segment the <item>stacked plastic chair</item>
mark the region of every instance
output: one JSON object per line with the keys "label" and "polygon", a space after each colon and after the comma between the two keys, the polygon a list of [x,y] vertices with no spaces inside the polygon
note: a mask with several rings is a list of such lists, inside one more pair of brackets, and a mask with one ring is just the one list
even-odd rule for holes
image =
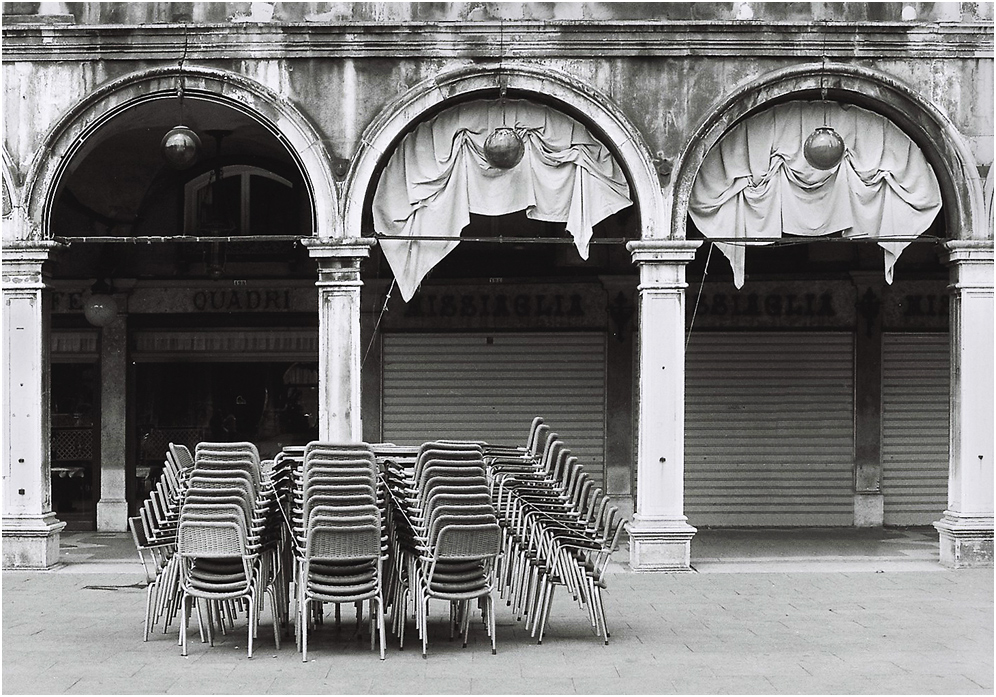
{"label": "stacked plastic chair", "polygon": [[163,620],[163,633],[167,632],[170,624],[179,607],[179,559],[175,556],[177,527],[180,507],[193,459],[188,448],[182,445],[169,443],[161,477],[139,510],[139,515],[129,519],[129,525],[139,558],[145,571],[147,583],[144,628],[144,641],[148,640],[151,631],[159,621]]}
{"label": "stacked plastic chair", "polygon": [[[541,644],[556,586],[563,585],[587,612],[596,633],[609,642],[601,591],[605,586],[604,572],[611,554],[617,547],[625,522],[594,483],[555,433],[542,432],[534,420],[530,433],[530,443],[522,455],[510,457],[503,455],[489,458],[492,492],[503,526],[503,563],[499,571],[500,587],[520,619],[526,617],[526,626]],[[538,440],[545,439],[541,454],[537,457]]]}
{"label": "stacked plastic chair", "polygon": [[493,596],[493,561],[499,550],[501,535],[488,487],[481,444],[455,441],[436,441],[422,444],[412,472],[404,470],[389,473],[394,509],[392,543],[397,548],[393,605],[394,625],[403,646],[404,624],[410,599],[413,605],[417,628],[422,642],[423,657],[427,657],[429,602],[436,599],[449,602],[451,638],[458,625],[463,635],[463,645],[467,646],[470,618],[470,600],[477,600],[482,610],[482,618],[491,639],[492,653],[496,652]]}
{"label": "stacked plastic chair", "polygon": [[296,592],[298,604],[296,624],[302,660],[307,661],[309,624],[323,617],[322,607],[326,603],[335,603],[337,620],[341,603],[354,603],[357,609],[357,632],[361,625],[362,603],[367,600],[370,605],[371,650],[378,635],[380,639],[380,658],[385,659],[385,629],[382,585],[384,546],[382,522],[382,502],[378,497],[378,471],[374,454],[366,444],[339,444],[312,442],[305,447],[301,470],[295,479],[293,514],[297,554]]}
{"label": "stacked plastic chair", "polygon": [[280,543],[279,512],[276,493],[269,472],[261,467],[258,451],[251,442],[235,443],[199,443],[194,454],[194,460],[180,512],[177,541],[182,591],[180,641],[183,656],[187,654],[187,622],[191,604],[196,605],[202,634],[213,644],[215,620],[223,632],[226,621],[232,627],[235,614],[241,608],[245,609],[248,622],[248,656],[252,655],[265,593],[270,592],[275,644],[280,647],[280,626],[283,621],[279,585]]}

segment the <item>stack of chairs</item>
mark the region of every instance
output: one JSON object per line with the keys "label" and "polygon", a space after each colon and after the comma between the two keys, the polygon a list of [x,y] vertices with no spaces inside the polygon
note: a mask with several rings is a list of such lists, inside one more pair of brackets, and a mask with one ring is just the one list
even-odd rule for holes
{"label": "stack of chairs", "polygon": [[520,619],[526,617],[526,626],[541,644],[556,586],[564,586],[587,613],[594,630],[607,644],[609,636],[601,591],[606,587],[605,570],[612,552],[618,547],[625,521],[587,474],[556,433],[545,431],[534,421],[528,445],[519,456],[498,455],[488,459],[492,496],[502,524],[502,562],[498,576],[501,591]]}
{"label": "stack of chairs", "polygon": [[357,633],[361,626],[363,601],[369,601],[371,650],[378,635],[380,639],[380,658],[385,659],[385,630],[382,582],[386,540],[382,524],[383,498],[379,496],[378,469],[374,455],[367,444],[341,444],[310,442],[304,450],[301,468],[294,478],[293,522],[297,555],[295,582],[298,603],[296,624],[302,660],[307,661],[308,632],[311,621],[321,621],[324,603],[335,603],[337,623],[341,603],[354,603],[357,611]]}
{"label": "stack of chairs", "polygon": [[283,618],[280,586],[280,543],[279,510],[270,470],[262,469],[257,448],[250,442],[228,443],[201,442],[197,447],[180,511],[177,541],[182,591],[180,641],[183,655],[187,655],[187,623],[191,605],[196,605],[201,635],[213,644],[215,621],[224,632],[226,622],[231,627],[238,609],[245,608],[248,622],[248,654],[251,658],[265,594],[270,594],[275,644],[280,647],[280,628]]}
{"label": "stack of chairs", "polygon": [[388,472],[393,507],[391,541],[396,550],[392,605],[393,623],[403,648],[404,626],[410,599],[413,603],[416,624],[422,643],[422,656],[427,657],[429,602],[434,599],[449,601],[451,638],[458,626],[463,635],[463,645],[467,646],[470,618],[470,600],[477,600],[491,641],[492,653],[496,652],[493,589],[493,561],[499,550],[501,536],[486,476],[482,444],[459,441],[432,441],[421,446],[413,469]]}
{"label": "stack of chairs", "polygon": [[185,445],[169,443],[161,477],[135,517],[129,518],[129,525],[139,558],[145,571],[147,584],[144,626],[144,640],[148,641],[150,633],[159,621],[163,620],[163,633],[167,631],[179,607],[179,559],[175,555],[177,530],[181,503],[193,463],[193,457]]}

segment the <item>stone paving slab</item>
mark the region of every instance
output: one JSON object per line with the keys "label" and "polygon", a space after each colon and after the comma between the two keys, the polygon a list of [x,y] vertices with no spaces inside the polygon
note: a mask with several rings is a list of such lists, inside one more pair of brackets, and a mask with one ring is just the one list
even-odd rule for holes
{"label": "stone paving slab", "polygon": [[338,635],[330,621],[313,633],[308,662],[303,664],[290,636],[279,651],[274,646],[268,610],[264,614],[253,660],[246,657],[244,623],[211,647],[200,643],[193,626],[189,636],[190,656],[180,657],[175,626],[167,636],[158,631],[147,644],[141,640],[144,596],[140,566],[96,557],[85,563],[69,563],[54,572],[7,572],[3,574],[3,693],[8,694],[906,694],[993,694],[993,570],[921,570],[911,563],[902,571],[769,570],[747,573],[651,574],[619,573],[611,577],[605,603],[612,637],[607,647],[593,634],[583,611],[566,596],[557,596],[543,646],[531,639],[503,602],[498,602],[498,655],[493,656],[482,626],[474,625],[467,649],[448,639],[439,604],[432,624],[428,659],[423,661],[411,623],[404,652],[390,637],[386,661],[370,650],[368,637],[356,641],[349,620]]}

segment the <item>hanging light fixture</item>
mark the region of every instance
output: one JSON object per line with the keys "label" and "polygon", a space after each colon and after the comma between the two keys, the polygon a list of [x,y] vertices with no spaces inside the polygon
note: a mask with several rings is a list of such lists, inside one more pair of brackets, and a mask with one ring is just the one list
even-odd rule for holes
{"label": "hanging light fixture", "polygon": [[92,286],[90,292],[83,305],[84,316],[89,323],[98,327],[105,327],[113,323],[118,315],[118,307],[117,302],[113,296],[113,287],[103,279],[98,279]]}
{"label": "hanging light fixture", "polygon": [[161,142],[161,149],[163,157],[170,166],[178,170],[187,169],[195,163],[199,155],[201,144],[200,139],[194,131],[185,125],[177,125],[168,131]]}
{"label": "hanging light fixture", "polygon": [[495,129],[487,138],[484,145],[485,156],[490,164],[501,169],[509,169],[517,165],[522,159],[524,152],[524,143],[520,135],[513,129],[506,126],[502,126]]}
{"label": "hanging light fixture", "polygon": [[[502,169],[509,169],[515,167],[521,160],[524,154],[524,142],[520,134],[514,129],[505,124],[505,100],[507,85],[503,75],[501,79],[499,103],[502,111],[502,126],[495,129],[488,136],[484,144],[484,153],[487,160],[492,166]],[[503,58],[503,22],[500,27],[499,69]]]}
{"label": "hanging light fixture", "polygon": [[816,128],[804,142],[804,156],[811,166],[820,170],[828,170],[837,166],[842,159],[845,149],[843,139],[828,123],[827,89],[824,83],[825,69],[825,54],[824,57],[824,69],[820,76],[821,94],[824,110],[824,125]]}
{"label": "hanging light fixture", "polygon": [[171,167],[178,170],[183,170],[192,166],[196,161],[199,155],[201,146],[201,140],[194,131],[183,123],[183,99],[184,95],[183,64],[187,49],[187,37],[185,32],[184,52],[179,62],[180,73],[177,80],[177,95],[179,106],[179,124],[168,131],[163,138],[160,145],[162,156]]}

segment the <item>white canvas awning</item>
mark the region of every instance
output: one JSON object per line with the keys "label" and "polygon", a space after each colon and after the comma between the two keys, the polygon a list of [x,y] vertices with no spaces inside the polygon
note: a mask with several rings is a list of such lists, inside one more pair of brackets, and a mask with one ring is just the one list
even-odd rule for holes
{"label": "white canvas awning", "polygon": [[[892,283],[894,263],[911,240],[929,228],[941,207],[940,189],[936,177],[917,145],[887,118],[861,108],[829,102],[789,102],[753,116],[732,128],[706,156],[692,189],[689,202],[689,215],[705,237],[732,241],[715,242],[718,248],[731,260],[736,287],[743,287],[745,247],[750,244],[769,244],[785,235],[816,236],[840,233],[847,238],[875,238],[884,250],[886,282]],[[841,163],[828,170],[815,169],[806,159],[802,147],[811,133],[825,122],[839,133],[846,147]]]}
{"label": "white canvas awning", "polygon": [[[420,124],[402,140],[382,174],[372,203],[375,232],[404,239],[379,241],[405,301],[410,299],[427,273],[458,245],[458,240],[412,239],[423,237],[457,237],[470,221],[470,213],[495,216],[524,210],[530,219],[565,223],[582,258],[587,259],[593,225],[632,204],[625,176],[610,152],[579,122],[549,107],[522,100],[477,100],[453,107]],[[494,129],[504,126],[514,128],[524,141],[524,154],[520,163],[506,170],[492,166],[484,156],[484,142]]]}

